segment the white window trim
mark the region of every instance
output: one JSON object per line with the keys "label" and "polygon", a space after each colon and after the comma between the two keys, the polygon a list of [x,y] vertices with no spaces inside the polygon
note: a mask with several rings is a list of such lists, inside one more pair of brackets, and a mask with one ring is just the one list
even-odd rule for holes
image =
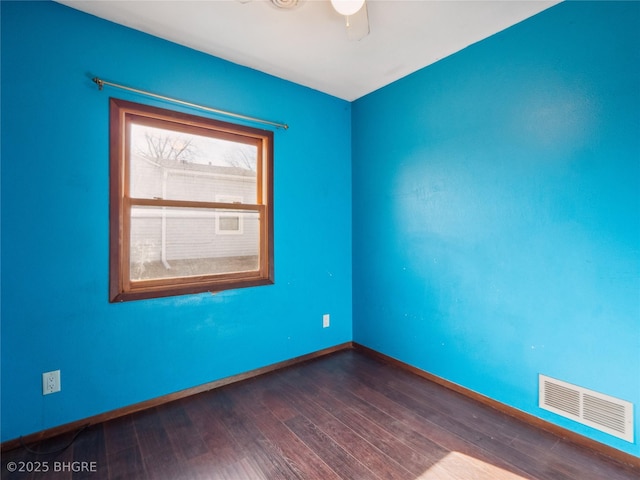
{"label": "white window trim", "polygon": [[[217,235],[241,235],[244,233],[243,216],[240,212],[237,216],[238,220],[238,230],[230,230],[222,229],[220,225],[220,217],[235,217],[236,215],[226,213],[222,213],[218,212],[215,218],[215,231]],[[224,203],[243,203],[243,196],[216,195],[216,201]]]}

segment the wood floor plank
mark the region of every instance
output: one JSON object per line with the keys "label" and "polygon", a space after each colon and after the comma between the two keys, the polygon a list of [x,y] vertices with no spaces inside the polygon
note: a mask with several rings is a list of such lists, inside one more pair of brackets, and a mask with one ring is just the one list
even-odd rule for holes
{"label": "wood floor plank", "polygon": [[[537,429],[521,421],[517,421],[503,413],[483,405],[479,405],[474,401],[455,392],[444,389],[431,382],[415,382],[415,375],[404,371],[398,372],[396,368],[368,357],[359,357],[363,367],[359,370],[360,378],[368,378],[368,384],[379,390],[382,384],[398,390],[422,403],[427,404],[446,416],[460,420],[464,423],[471,424],[473,428],[484,436],[499,441],[490,443],[499,447],[514,448],[519,452],[516,456],[526,455],[531,458],[520,463],[521,465],[534,463],[537,469],[534,474],[539,478],[550,478],[554,479],[571,478],[591,479],[596,480],[603,478],[628,478],[629,468],[619,464],[611,466],[607,465],[602,472],[603,465],[599,464],[586,472],[582,464],[577,470],[571,468],[571,462],[549,452],[563,443],[575,449],[584,450],[570,442],[566,442],[552,434]],[[381,382],[381,371],[387,371],[390,375],[386,381]],[[575,458],[576,454],[570,454],[568,458]],[[448,425],[447,430],[456,431]],[[504,453],[500,452],[501,456],[511,456]]]}
{"label": "wood floor plank", "polygon": [[121,450],[128,450],[138,446],[138,439],[132,415],[126,416],[111,420],[103,424],[105,439],[105,444],[107,455],[114,455]]}
{"label": "wood floor plank", "polygon": [[270,477],[266,476],[260,467],[250,458],[244,458],[234,463],[226,466],[222,469],[215,472],[212,478],[215,480],[236,480],[241,479],[270,480]]}
{"label": "wood floor plank", "polygon": [[262,404],[268,408],[278,420],[282,422],[294,417],[298,414],[297,413],[278,392],[268,389],[261,400]]}
{"label": "wood floor plank", "polygon": [[[499,466],[523,478],[531,478],[523,471],[497,457],[486,452],[471,443],[433,423],[426,421],[413,411],[402,407],[380,393],[365,386],[352,379],[351,383],[344,388],[339,385],[334,385],[329,393],[335,398],[343,401],[364,417],[374,421],[387,430],[397,439],[406,444],[414,451],[430,457],[430,464],[434,465],[452,451],[483,460],[487,463]],[[321,372],[314,372],[313,379],[317,379]],[[360,391],[360,396],[354,395],[353,391]],[[304,378],[299,381],[304,382]]]}
{"label": "wood floor plank", "polygon": [[[603,459],[592,451],[560,438],[551,451],[545,456],[545,460],[554,464],[554,469],[566,472],[568,474],[576,476],[581,476],[587,480],[598,480],[602,479],[611,480],[625,480],[629,478],[630,472],[634,472],[629,468],[616,462],[608,462],[607,459]],[[636,478],[640,479],[640,472],[635,472]],[[589,466],[588,471],[585,475],[584,471],[587,464]],[[594,461],[594,459],[601,459],[604,461]]]}
{"label": "wood floor plank", "polygon": [[168,455],[173,454],[171,443],[159,416],[158,410],[156,407],[140,412],[135,415],[135,428],[141,454],[144,459],[164,454]]}
{"label": "wood floor plank", "polygon": [[182,401],[173,402],[158,410],[160,418],[165,430],[168,434],[173,450],[181,460],[186,460],[206,454],[208,450],[207,446],[200,435],[194,434],[195,428],[191,420],[182,406]]}
{"label": "wood floor plank", "polygon": [[394,459],[386,454],[330,412],[332,405],[319,403],[316,395],[305,395],[303,390],[294,385],[290,385],[290,389],[283,393],[302,415],[311,421],[343,449],[363,464],[380,478],[392,479],[397,478],[409,478],[409,471]]}
{"label": "wood floor plank", "polygon": [[[475,422],[464,423],[453,416],[442,413],[434,406],[422,399],[418,399],[410,395],[407,391],[396,388],[389,387],[387,383],[382,381],[376,382],[369,376],[363,374],[360,378],[361,384],[371,391],[376,391],[381,393],[395,404],[401,406],[417,415],[423,419],[439,426],[449,432],[473,442],[476,446],[492,454],[497,457],[514,459],[521,469],[537,478],[544,480],[572,480],[562,472],[556,471],[549,468],[548,464],[542,464],[535,458],[512,447],[509,443],[511,436],[504,439],[497,439],[492,432],[484,431],[480,428],[476,428]],[[382,376],[378,371],[377,378]],[[354,390],[362,388],[358,386]]]}
{"label": "wood floor plank", "polygon": [[441,449],[437,448],[426,453],[417,451],[411,448],[410,444],[381,426],[372,421],[368,418],[360,414],[354,409],[339,410],[334,413],[343,423],[349,425],[352,429],[385,454],[403,466],[409,472],[414,475],[419,475],[437,462],[439,458],[436,452]]}
{"label": "wood floor plank", "polygon": [[[370,369],[364,368],[365,375],[373,382],[379,377],[379,370],[384,370],[393,375],[389,375],[386,385],[392,388],[402,391],[416,399],[425,402],[442,414],[466,424],[471,425],[478,431],[491,436],[506,444],[511,444],[517,438],[521,440],[528,439],[526,446],[521,452],[535,458],[546,453],[559,439],[552,435],[540,435],[539,431],[532,427],[521,422],[513,422],[511,418],[503,413],[486,406],[478,406],[477,402],[452,391],[444,391],[436,385],[430,382],[415,382],[415,376],[408,372],[400,372],[388,365],[382,365],[373,363]],[[477,414],[478,408],[482,408],[482,415]]]}
{"label": "wood floor plank", "polygon": [[184,409],[195,427],[194,435],[199,435],[206,446],[209,453],[216,458],[216,468],[221,469],[226,465],[233,465],[245,458],[245,455],[228,429],[223,423],[219,414],[219,409],[223,408],[217,401],[217,396],[208,394],[199,394],[184,403]]}
{"label": "wood floor plank", "polygon": [[82,480],[95,478],[96,473],[100,472],[100,475],[107,479],[109,475],[109,467],[107,459],[105,437],[103,424],[88,426],[85,436],[80,434],[72,446],[73,454],[69,457],[73,459],[72,470],[72,480]]}
{"label": "wood floor plank", "polygon": [[312,422],[301,416],[297,416],[284,423],[312,450],[318,453],[326,463],[332,465],[334,470],[340,473],[341,477],[355,480],[362,479],[372,480],[378,477],[357,459],[347,452],[330,437],[321,430]]}
{"label": "wood floor plank", "polygon": [[[240,414],[232,405],[230,409],[220,412],[222,416],[221,420],[227,427],[241,449],[249,454],[252,460],[268,479],[278,480],[279,479],[293,479],[298,478],[294,471],[290,467],[282,458],[272,454],[276,448],[270,446],[270,442],[250,419]],[[217,394],[227,400],[230,404],[231,401],[225,392],[222,391]]]}
{"label": "wood floor plank", "polygon": [[[312,450],[281,421],[275,415],[267,406],[261,403],[254,403],[251,409],[251,415],[258,428],[274,447],[278,449],[278,453],[289,465],[299,478],[319,478],[327,480],[337,480],[342,478],[335,472]],[[294,417],[287,416],[287,420]]]}
{"label": "wood floor plank", "polygon": [[[335,480],[339,479],[444,480],[633,480],[640,479],[640,471],[529,425],[378,358],[353,350],[344,350],[319,358],[93,426],[82,432],[71,447],[61,452],[35,456],[22,448],[2,453],[2,480],[32,479],[185,480]],[[62,471],[46,475],[24,472],[11,473],[6,469],[9,461],[22,462],[97,462],[97,473]],[[67,434],[31,446],[43,452],[65,446],[71,438]]]}
{"label": "wood floor plank", "polygon": [[[127,480],[133,478],[143,480],[147,478],[141,453],[137,445],[116,450],[108,456],[109,460],[109,480]],[[102,474],[97,478],[106,478]]]}
{"label": "wood floor plank", "polygon": [[[342,395],[343,399],[367,417],[375,419],[399,437],[404,439],[420,452],[440,452],[440,457],[451,451],[456,451],[504,468],[523,476],[523,478],[536,478],[527,474],[519,468],[477,445],[475,436],[464,437],[426,419],[410,408],[396,402],[377,389],[373,389],[354,377],[348,386],[335,385],[331,395]],[[314,374],[319,375],[319,371]]]}
{"label": "wood floor plank", "polygon": [[190,474],[187,464],[180,461],[175,453],[171,450],[165,450],[152,453],[143,454],[144,469],[148,478],[160,480],[179,480],[189,478]]}

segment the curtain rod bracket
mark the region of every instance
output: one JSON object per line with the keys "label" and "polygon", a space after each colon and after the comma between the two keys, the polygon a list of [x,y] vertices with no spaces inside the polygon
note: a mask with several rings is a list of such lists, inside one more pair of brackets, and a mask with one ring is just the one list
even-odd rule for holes
{"label": "curtain rod bracket", "polygon": [[100,91],[102,91],[104,86],[104,82],[100,79],[97,77],[95,77],[91,80],[98,85],[99,92]]}
{"label": "curtain rod bracket", "polygon": [[231,117],[262,124],[269,125],[286,130],[290,127],[286,124],[257,118],[217,109],[161,95],[111,82],[98,78],[100,77],[95,77],[91,80],[97,84],[99,90],[102,91],[105,85],[162,100],[210,112],[217,114]]}

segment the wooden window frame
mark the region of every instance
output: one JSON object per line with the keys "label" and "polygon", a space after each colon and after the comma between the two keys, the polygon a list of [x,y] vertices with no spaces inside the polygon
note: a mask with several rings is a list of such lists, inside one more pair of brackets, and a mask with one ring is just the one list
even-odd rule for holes
{"label": "wooden window frame", "polygon": [[[274,284],[273,223],[273,132],[122,100],[110,98],[110,276],[109,301],[115,302],[207,292],[263,285]],[[132,281],[130,277],[130,244],[131,210],[133,206],[178,207],[258,211],[260,217],[258,269],[254,271]],[[129,194],[130,185],[129,172],[130,164],[129,153],[130,147],[129,124],[136,121],[146,125],[171,126],[173,130],[256,145],[258,149],[257,172],[257,197],[255,203],[235,203],[133,198]]]}

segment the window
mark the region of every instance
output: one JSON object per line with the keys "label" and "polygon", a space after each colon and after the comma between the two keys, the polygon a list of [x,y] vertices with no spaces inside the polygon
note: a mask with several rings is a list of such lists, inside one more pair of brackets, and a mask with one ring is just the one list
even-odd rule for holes
{"label": "window", "polygon": [[[226,213],[219,213],[216,219],[216,233],[221,235],[228,234],[243,234],[243,229],[242,216]],[[242,197],[217,196],[215,200],[229,203],[242,203]]]}
{"label": "window", "polygon": [[110,127],[110,211],[110,298],[111,302],[229,289],[273,283],[273,136],[270,132],[111,98]]}

